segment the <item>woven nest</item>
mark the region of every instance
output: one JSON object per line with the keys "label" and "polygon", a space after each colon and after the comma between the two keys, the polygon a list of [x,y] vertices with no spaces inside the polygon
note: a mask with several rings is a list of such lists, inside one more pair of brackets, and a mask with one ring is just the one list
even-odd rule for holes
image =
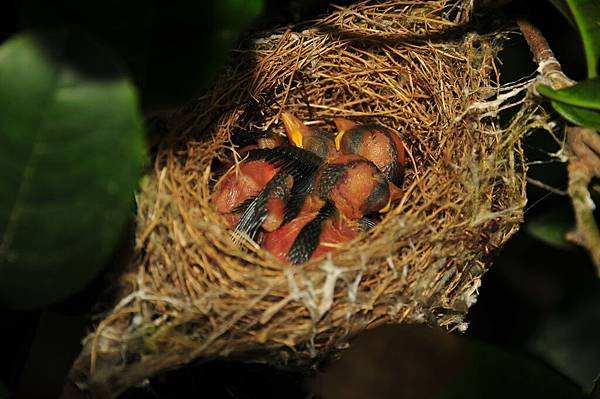
{"label": "woven nest", "polygon": [[[465,314],[476,299],[481,277],[488,268],[493,253],[519,228],[525,202],[525,170],[519,141],[536,118],[537,108],[525,100],[508,128],[500,129],[495,113],[503,104],[495,61],[502,35],[455,32],[469,21],[471,1],[366,1],[334,12],[316,23],[263,34],[235,56],[235,60],[207,94],[169,119],[170,132],[160,142],[154,156],[154,168],[137,198],[138,204],[135,260],[123,279],[123,296],[84,343],[85,347],[73,369],[73,379],[100,395],[110,396],[156,373],[197,359],[226,356],[290,366],[310,366],[323,356],[346,346],[350,336],[383,323],[427,323],[460,330],[466,329]],[[278,115],[284,109],[313,124],[332,130],[331,117],[343,117],[383,125],[400,131],[409,157],[399,203],[378,226],[323,258],[296,267],[280,263],[254,243],[235,244],[210,200],[216,179],[215,166],[236,154],[231,143],[231,132],[241,129],[267,129],[284,134]]]}

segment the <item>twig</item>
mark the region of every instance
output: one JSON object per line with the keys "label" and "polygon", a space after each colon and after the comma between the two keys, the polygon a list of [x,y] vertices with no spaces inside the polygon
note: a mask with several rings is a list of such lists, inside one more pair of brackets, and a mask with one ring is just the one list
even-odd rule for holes
{"label": "twig", "polygon": [[600,231],[596,223],[593,212],[596,206],[591,198],[588,187],[593,177],[600,176],[600,159],[598,155],[600,151],[600,137],[594,130],[577,127],[567,127],[567,133],[568,143],[573,156],[570,160],[568,168],[569,183],[568,192],[572,200],[576,222],[576,230],[566,235],[568,239],[582,246],[588,250],[600,276]]}
{"label": "twig", "polygon": [[533,185],[546,190],[551,193],[558,195],[563,196],[567,195],[567,192],[553,187],[546,184],[539,180],[529,177],[527,177],[527,182]]}
{"label": "twig", "polygon": [[[572,201],[576,222],[575,230],[567,234],[568,239],[587,249],[600,277],[600,231],[593,215],[595,205],[591,198],[588,187],[593,177],[600,177],[600,137],[594,130],[569,125],[566,130],[567,138],[566,148],[569,156],[568,175],[569,180],[568,193]],[[519,20],[518,24],[532,52],[543,82],[548,84],[555,90],[573,85],[575,82],[565,76],[561,69],[560,63],[556,59],[546,40],[538,29],[526,20]]]}
{"label": "twig", "polygon": [[573,85],[575,82],[567,77],[562,71],[561,66],[550,47],[547,41],[539,30],[527,20],[519,19],[517,23],[521,31],[527,42],[534,57],[534,61],[538,64],[538,71],[546,83],[555,89],[559,89]]}

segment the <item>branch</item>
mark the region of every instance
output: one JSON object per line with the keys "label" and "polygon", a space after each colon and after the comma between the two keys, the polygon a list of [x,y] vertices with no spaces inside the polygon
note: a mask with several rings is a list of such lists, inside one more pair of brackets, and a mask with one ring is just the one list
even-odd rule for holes
{"label": "branch", "polygon": [[[569,180],[568,193],[571,198],[576,220],[576,226],[574,231],[567,234],[568,239],[587,249],[600,277],[600,232],[594,216],[595,205],[591,198],[588,187],[593,177],[600,177],[600,137],[594,130],[569,125],[566,130],[567,138],[566,147],[569,155],[568,176]],[[538,71],[545,83],[556,89],[572,86],[575,82],[565,76],[548,43],[539,30],[526,20],[517,20],[518,25],[526,40],[534,57],[534,61],[538,64]]]}
{"label": "branch", "polygon": [[538,65],[538,71],[546,82],[547,84],[556,89],[572,86],[575,82],[567,77],[562,71],[561,65],[555,57],[547,41],[539,30],[527,20],[519,19],[517,23],[522,33],[528,44],[533,55],[533,59]]}
{"label": "branch", "polygon": [[567,134],[568,143],[572,154],[568,167],[569,184],[568,192],[572,200],[576,222],[576,229],[568,234],[566,238],[588,249],[600,276],[600,232],[593,213],[595,205],[591,198],[588,187],[593,177],[600,175],[600,159],[598,155],[600,151],[600,137],[594,130],[577,127],[567,127]]}

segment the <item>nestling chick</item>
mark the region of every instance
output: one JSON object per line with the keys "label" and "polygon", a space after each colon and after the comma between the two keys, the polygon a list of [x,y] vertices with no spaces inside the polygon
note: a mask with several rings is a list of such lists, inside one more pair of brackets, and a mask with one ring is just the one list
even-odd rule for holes
{"label": "nestling chick", "polygon": [[245,201],[256,196],[277,173],[279,168],[264,160],[241,161],[238,168],[230,171],[224,178],[213,195],[212,201],[218,212],[222,214],[227,226],[232,227],[238,223],[241,215],[239,208]]}
{"label": "nestling chick", "polygon": [[299,264],[304,263],[311,259],[315,259],[334,249],[336,245],[350,240],[358,236],[358,229],[336,214],[335,209],[332,203],[327,203],[316,213],[303,213],[288,224],[283,226],[274,232],[265,234],[265,238],[263,242],[263,247],[281,261],[286,263]]}
{"label": "nestling chick", "polygon": [[389,208],[392,197],[390,191],[390,185],[383,173],[378,170],[374,163],[358,155],[343,155],[323,165],[317,173],[315,185],[318,196],[325,200],[331,200],[340,213],[349,219],[359,219],[368,214],[385,211]]}
{"label": "nestling chick", "polygon": [[309,151],[324,159],[328,159],[336,157],[339,153],[336,149],[334,139],[334,135],[324,130],[314,126],[307,126],[299,119],[290,113],[282,111],[281,116],[288,139],[295,146]]}
{"label": "nestling chick", "polygon": [[358,124],[345,118],[334,118],[333,120],[339,132],[335,139],[336,147],[339,151],[345,154],[354,154],[362,156],[371,161],[382,171],[389,181],[397,186],[401,185],[405,161],[405,148],[398,134],[392,130],[383,126],[371,124]]}

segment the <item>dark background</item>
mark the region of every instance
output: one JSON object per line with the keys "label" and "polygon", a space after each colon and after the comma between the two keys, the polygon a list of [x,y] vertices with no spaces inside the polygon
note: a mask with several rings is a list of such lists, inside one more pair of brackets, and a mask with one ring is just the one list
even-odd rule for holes
{"label": "dark background", "polygon": [[[577,247],[559,248],[546,244],[528,233],[527,223],[532,220],[561,218],[572,224],[572,211],[567,197],[551,193],[529,184],[525,225],[500,253],[483,281],[478,301],[469,312],[467,336],[489,343],[501,349],[535,355],[589,391],[600,367],[600,284],[586,253]],[[115,255],[110,267],[81,293],[62,303],[41,311],[19,312],[0,308],[0,320],[3,347],[0,356],[0,380],[18,397],[56,397],[61,391],[64,377],[80,346],[80,341],[89,328],[91,315],[99,295],[123,266],[129,252],[130,234]],[[267,366],[215,362],[188,366],[156,377],[143,387],[133,389],[123,394],[124,398],[144,397],[149,398],[213,397],[234,398],[303,398],[311,396],[305,384],[309,376],[276,370]],[[482,19],[487,22],[507,25],[519,15],[525,16],[539,27],[550,43],[568,76],[577,80],[585,77],[585,67],[581,43],[575,31],[547,1],[513,2]],[[565,164],[556,161],[549,155],[559,149],[546,131],[531,132],[524,142],[527,158],[531,164],[528,176],[561,190],[567,189]],[[266,2],[264,14],[253,28],[257,30],[316,17],[328,9],[328,3],[320,0],[282,2],[271,0]],[[508,83],[535,71],[527,45],[517,33],[510,36],[501,55],[503,80]],[[9,2],[0,14],[0,41],[20,29],[16,3]]]}

